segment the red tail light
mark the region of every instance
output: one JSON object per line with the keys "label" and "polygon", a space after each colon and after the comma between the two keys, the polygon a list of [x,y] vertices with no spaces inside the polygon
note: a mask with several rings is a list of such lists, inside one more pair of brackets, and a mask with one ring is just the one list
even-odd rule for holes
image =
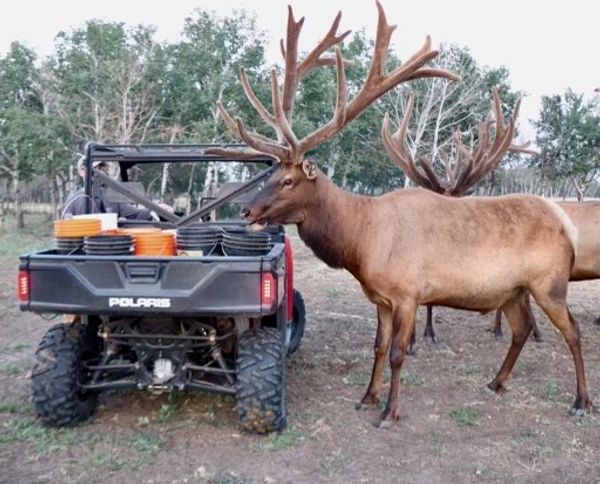
{"label": "red tail light", "polygon": [[270,273],[262,273],[261,280],[261,304],[264,306],[270,306],[276,301],[277,297],[277,287],[276,282],[274,276]]}
{"label": "red tail light", "polygon": [[287,319],[288,321],[292,321],[293,317],[293,260],[291,243],[289,237],[285,236],[285,254],[286,276],[286,293],[287,309],[286,307]]}
{"label": "red tail light", "polygon": [[28,302],[30,298],[30,286],[29,271],[19,271],[18,276],[18,282],[17,293],[19,302]]}

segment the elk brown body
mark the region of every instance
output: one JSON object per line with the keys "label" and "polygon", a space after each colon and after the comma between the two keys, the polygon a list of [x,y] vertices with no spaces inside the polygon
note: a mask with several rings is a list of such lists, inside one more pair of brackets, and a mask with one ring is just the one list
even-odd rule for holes
{"label": "elk brown body", "polygon": [[[261,117],[276,132],[277,140],[247,131],[240,119],[233,119],[221,105],[220,112],[229,129],[251,147],[246,150],[211,150],[220,154],[234,153],[238,156],[251,156],[259,152],[270,154],[279,164],[262,189],[243,211],[250,226],[259,229],[269,223],[296,224],[301,238],[319,257],[332,267],[346,268],[359,281],[367,297],[377,306],[378,323],[372,379],[360,405],[377,405],[382,384],[386,355],[390,354],[391,382],[387,404],[379,423],[384,426],[399,418],[400,371],[414,326],[417,307],[424,303],[481,311],[503,308],[513,331],[513,342],[499,372],[489,386],[496,391],[502,390],[531,328],[525,312],[527,291],[531,292],[552,321],[563,334],[573,354],[577,377],[577,395],[573,410],[583,411],[590,403],[585,377],[577,324],[569,315],[565,300],[567,284],[573,262],[576,230],[564,212],[554,204],[534,196],[520,195],[495,198],[452,199],[420,189],[399,190],[377,197],[364,197],[345,192],[328,179],[306,155],[308,151],[333,136],[383,94],[402,82],[433,76],[457,79],[451,73],[423,66],[436,55],[429,38],[421,49],[389,74],[385,74],[386,57],[393,26],[388,25],[381,5],[377,3],[379,18],[373,58],[363,86],[349,103],[346,99],[344,64],[340,48],[336,47],[335,59],[321,56],[327,49],[339,43],[348,34],[336,35],[339,14],[326,37],[301,62],[297,61],[297,39],[304,19],[296,22],[290,10],[286,42],[281,44],[286,64],[282,96],[276,74],[272,75],[273,114],[269,112],[253,94],[248,84],[242,80],[248,98]],[[301,77],[311,68],[332,64],[336,66],[338,79],[336,109],[331,121],[299,140],[292,130],[294,92]]]}
{"label": "elk brown body", "polygon": [[[578,240],[574,265],[570,277],[570,281],[582,281],[600,279],[600,202],[591,201],[589,202],[557,202],[557,205],[561,207],[568,215],[578,230]],[[501,327],[501,311],[497,311],[495,321],[493,332],[497,338],[501,338],[503,334]],[[535,319],[530,307],[530,316],[535,326]],[[595,324],[600,324],[600,314],[595,318]]]}

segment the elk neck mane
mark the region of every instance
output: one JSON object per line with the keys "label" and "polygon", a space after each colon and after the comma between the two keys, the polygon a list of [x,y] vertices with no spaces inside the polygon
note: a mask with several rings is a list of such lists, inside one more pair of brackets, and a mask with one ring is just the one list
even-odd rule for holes
{"label": "elk neck mane", "polygon": [[345,268],[355,275],[360,269],[361,262],[360,249],[361,231],[365,225],[365,218],[368,213],[368,206],[371,201],[371,197],[353,194],[342,189],[336,185],[320,171],[315,180],[315,188],[307,205],[304,220],[297,225],[299,236],[317,257],[333,268]]}

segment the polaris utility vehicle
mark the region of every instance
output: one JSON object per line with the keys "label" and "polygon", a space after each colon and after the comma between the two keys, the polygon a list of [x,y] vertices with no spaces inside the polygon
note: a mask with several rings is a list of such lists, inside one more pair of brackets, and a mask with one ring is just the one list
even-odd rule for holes
{"label": "polaris utility vehicle", "polygon": [[[117,231],[152,227],[177,236],[177,248],[195,230],[211,229],[224,236],[207,249],[166,255],[138,255],[131,249],[100,252],[87,246],[89,237],[80,245],[58,237],[54,248],[20,256],[18,295],[21,310],[62,316],[64,323],[50,327],[37,348],[32,374],[33,403],[36,414],[43,423],[52,426],[72,425],[89,417],[94,411],[98,393],[105,390],[136,389],[155,393],[196,390],[234,396],[242,429],[262,433],[284,429],[286,422],[286,356],[298,349],[304,330],[305,312],[302,297],[293,287],[293,264],[290,242],[282,226],[269,225],[259,245],[252,246],[252,235],[238,216],[242,204],[273,171],[274,160],[266,156],[240,159],[209,154],[211,148],[224,148],[220,145],[107,145],[90,143],[86,147],[84,189],[88,213],[99,193],[112,203],[126,203],[154,211],[156,221],[119,220]],[[216,196],[197,200],[194,196],[210,183]],[[170,195],[165,202],[174,208],[174,213],[157,204],[161,191]],[[97,161],[105,162],[112,177],[97,168]],[[229,246],[226,242],[228,233],[233,241]]]}

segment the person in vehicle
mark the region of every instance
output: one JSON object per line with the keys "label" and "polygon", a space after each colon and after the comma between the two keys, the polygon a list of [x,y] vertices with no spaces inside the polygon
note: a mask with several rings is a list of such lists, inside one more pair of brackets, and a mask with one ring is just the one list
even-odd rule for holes
{"label": "person in vehicle", "polygon": [[[140,208],[130,203],[124,202],[113,202],[106,199],[105,190],[101,187],[97,185],[92,185],[92,200],[91,213],[116,213],[119,218],[123,218],[131,220],[159,220],[159,217],[153,212],[146,208]],[[83,188],[68,196],[61,218],[68,218],[87,213],[86,201],[88,197]],[[85,159],[83,156],[78,159],[77,167],[79,175],[82,179],[85,179]],[[108,166],[105,161],[93,161],[93,168],[108,172]],[[173,208],[165,204],[160,204],[161,207],[172,212]]]}

